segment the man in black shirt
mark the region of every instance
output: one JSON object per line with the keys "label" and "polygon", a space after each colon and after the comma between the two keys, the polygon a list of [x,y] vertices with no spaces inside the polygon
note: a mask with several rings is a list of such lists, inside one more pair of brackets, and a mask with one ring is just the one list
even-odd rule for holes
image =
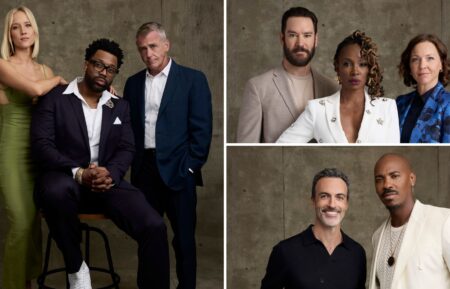
{"label": "man in black shirt", "polygon": [[362,246],[343,233],[339,227],[348,207],[349,193],[349,180],[345,174],[333,168],[320,171],[314,178],[313,182],[311,199],[315,208],[316,216],[315,223],[299,234],[283,241],[274,247],[270,257],[265,276],[262,281],[261,289],[316,289],[320,288],[347,289],[365,289],[366,271],[366,259],[365,252]]}

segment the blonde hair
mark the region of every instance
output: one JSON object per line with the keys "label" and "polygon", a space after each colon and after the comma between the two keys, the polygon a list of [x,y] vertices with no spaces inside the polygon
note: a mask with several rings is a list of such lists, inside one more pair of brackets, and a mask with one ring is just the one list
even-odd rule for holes
{"label": "blonde hair", "polygon": [[31,55],[33,59],[37,58],[39,51],[39,35],[37,23],[35,18],[31,10],[24,6],[19,6],[19,7],[11,9],[7,14],[5,18],[4,30],[1,47],[1,58],[8,60],[15,52],[15,48],[11,38],[11,34],[10,32],[13,20],[13,17],[15,13],[20,11],[26,14],[30,22],[35,34],[35,38],[34,43],[32,47],[32,55]]}

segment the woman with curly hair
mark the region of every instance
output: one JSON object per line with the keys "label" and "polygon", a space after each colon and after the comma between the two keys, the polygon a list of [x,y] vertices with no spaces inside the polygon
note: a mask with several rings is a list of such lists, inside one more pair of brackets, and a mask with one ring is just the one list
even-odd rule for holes
{"label": "woman with curly hair", "polygon": [[437,37],[431,34],[420,34],[412,39],[405,50],[402,54],[399,66],[399,72],[403,79],[404,84],[409,87],[411,86],[415,88],[413,92],[400,96],[396,99],[398,108],[402,143],[446,143],[450,142],[450,93],[445,91],[444,87],[448,84],[449,80],[450,63],[447,57],[447,48],[443,42]]}
{"label": "woman with curly hair", "polygon": [[397,109],[394,100],[382,97],[384,93],[381,85],[382,79],[382,73],[378,60],[376,44],[364,33],[357,30],[338,44],[334,58],[334,65],[341,87],[340,91],[328,97],[309,101],[305,110],[299,117],[292,126],[287,129],[276,142],[283,143],[304,143],[314,139],[320,143],[398,143],[400,139]]}

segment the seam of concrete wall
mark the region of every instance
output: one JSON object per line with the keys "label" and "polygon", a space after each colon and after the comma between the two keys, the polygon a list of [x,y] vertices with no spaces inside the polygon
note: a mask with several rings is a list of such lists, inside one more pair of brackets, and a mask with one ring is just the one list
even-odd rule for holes
{"label": "seam of concrete wall", "polygon": [[447,23],[447,12],[446,14],[447,8],[447,1],[449,0],[441,0],[441,28],[442,33],[441,38],[444,43],[447,43],[448,39],[448,30],[446,26],[445,28],[445,24]]}
{"label": "seam of concrete wall", "polygon": [[161,22],[164,26],[165,21],[164,16],[163,10],[164,12],[164,0],[160,0],[160,4],[161,10],[160,9],[161,13]]}

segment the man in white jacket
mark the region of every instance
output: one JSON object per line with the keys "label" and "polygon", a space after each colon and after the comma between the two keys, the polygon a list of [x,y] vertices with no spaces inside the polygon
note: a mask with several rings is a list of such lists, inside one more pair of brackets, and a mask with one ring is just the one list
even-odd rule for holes
{"label": "man in white jacket", "polygon": [[403,156],[396,154],[385,154],[377,162],[374,170],[376,191],[380,199],[389,211],[390,216],[375,232],[372,239],[374,250],[369,285],[369,289],[417,289],[421,288],[446,289],[450,288],[450,210],[423,204],[415,198],[413,193],[416,177],[408,160]]}

